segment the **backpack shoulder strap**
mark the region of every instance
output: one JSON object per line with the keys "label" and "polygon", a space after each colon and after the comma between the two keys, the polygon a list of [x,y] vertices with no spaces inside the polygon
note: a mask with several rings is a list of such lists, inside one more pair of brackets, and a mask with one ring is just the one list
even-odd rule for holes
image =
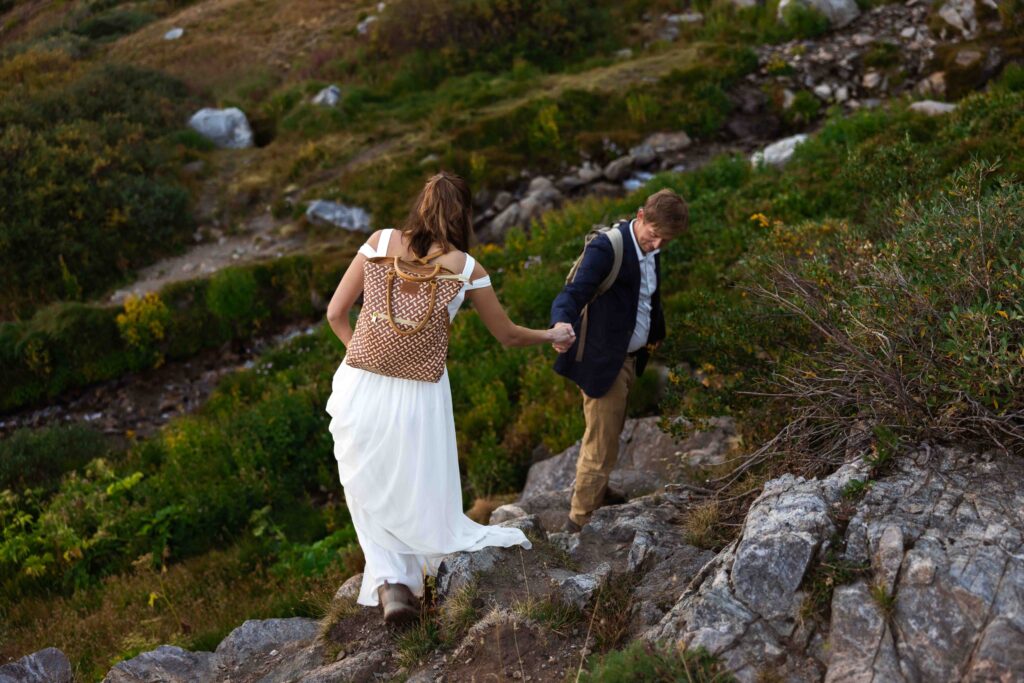
{"label": "backpack shoulder strap", "polygon": [[623,259],[623,239],[621,231],[617,227],[613,227],[604,232],[611,242],[613,250],[613,263],[612,268],[609,273],[600,284],[597,291],[598,296],[608,291],[618,277]]}

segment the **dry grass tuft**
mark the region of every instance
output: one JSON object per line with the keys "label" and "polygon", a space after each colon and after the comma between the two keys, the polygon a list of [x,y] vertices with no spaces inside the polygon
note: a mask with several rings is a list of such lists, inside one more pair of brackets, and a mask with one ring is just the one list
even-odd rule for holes
{"label": "dry grass tuft", "polygon": [[519,493],[513,493],[493,496],[486,498],[476,498],[473,504],[465,514],[478,523],[485,525],[489,523],[491,513],[497,508],[503,505],[513,502],[518,499]]}

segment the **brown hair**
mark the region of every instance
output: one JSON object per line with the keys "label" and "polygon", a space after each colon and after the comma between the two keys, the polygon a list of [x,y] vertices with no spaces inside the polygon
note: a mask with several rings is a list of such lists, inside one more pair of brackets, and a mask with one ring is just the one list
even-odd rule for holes
{"label": "brown hair", "polygon": [[649,196],[643,207],[644,219],[654,227],[657,234],[668,239],[674,238],[686,230],[689,224],[688,208],[685,200],[673,190],[665,188]]}
{"label": "brown hair", "polygon": [[467,252],[472,238],[472,197],[468,183],[458,175],[442,171],[428,179],[418,196],[402,229],[408,236],[412,251],[419,257],[426,256],[433,242],[439,243],[446,253],[454,248]]}

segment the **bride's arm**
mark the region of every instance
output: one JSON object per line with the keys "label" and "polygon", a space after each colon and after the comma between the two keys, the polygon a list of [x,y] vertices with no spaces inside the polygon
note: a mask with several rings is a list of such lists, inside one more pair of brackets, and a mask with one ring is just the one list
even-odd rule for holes
{"label": "bride's arm", "polygon": [[[510,319],[498,300],[493,288],[489,285],[467,291],[466,296],[472,303],[485,326],[494,337],[505,347],[516,347],[550,343],[571,343],[574,337],[573,329],[569,326],[563,326],[546,329],[531,329],[514,324]],[[486,271],[477,263],[470,280],[475,281],[487,276]]]}
{"label": "bride's arm", "polygon": [[[347,348],[353,334],[349,318],[349,312],[363,290],[364,280],[364,265],[367,259],[363,254],[357,253],[344,274],[328,305],[326,315],[328,323],[336,335]],[[380,231],[376,231],[366,242],[372,249],[376,249],[380,235]]]}

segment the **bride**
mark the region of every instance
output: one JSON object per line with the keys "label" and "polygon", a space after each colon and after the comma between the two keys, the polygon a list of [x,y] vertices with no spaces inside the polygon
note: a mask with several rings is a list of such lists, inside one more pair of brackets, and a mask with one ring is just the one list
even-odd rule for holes
{"label": "bride", "polygon": [[[366,561],[357,603],[369,606],[382,605],[386,623],[399,623],[418,617],[417,598],[422,597],[424,575],[434,576],[443,555],[458,551],[472,551],[491,546],[531,548],[531,543],[520,529],[479,525],[463,514],[452,400],[447,369],[437,383],[386,376],[354,367],[342,361],[333,377],[332,392],[326,405],[341,484],[357,536]],[[472,233],[471,193],[464,179],[443,171],[427,180],[401,230],[382,229],[371,235],[348,267],[327,308],[327,319],[339,339],[348,347],[353,335],[348,313],[363,290],[366,259],[383,256],[411,259],[442,251],[433,262],[463,276],[463,286],[448,307],[449,321],[468,298],[491,334],[506,347],[573,342],[571,327],[537,330],[514,325],[500,305],[484,268],[467,253]]]}

